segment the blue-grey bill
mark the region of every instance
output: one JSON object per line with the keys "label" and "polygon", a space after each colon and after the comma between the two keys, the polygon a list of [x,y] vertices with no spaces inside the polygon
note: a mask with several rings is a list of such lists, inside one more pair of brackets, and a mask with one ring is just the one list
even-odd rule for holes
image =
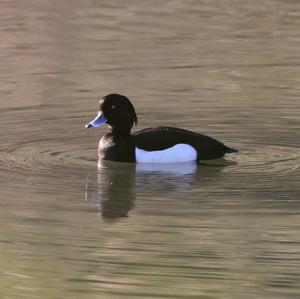
{"label": "blue-grey bill", "polygon": [[88,123],[85,127],[86,129],[91,128],[95,128],[99,127],[107,121],[107,120],[104,115],[102,111],[99,111],[99,112],[95,119]]}

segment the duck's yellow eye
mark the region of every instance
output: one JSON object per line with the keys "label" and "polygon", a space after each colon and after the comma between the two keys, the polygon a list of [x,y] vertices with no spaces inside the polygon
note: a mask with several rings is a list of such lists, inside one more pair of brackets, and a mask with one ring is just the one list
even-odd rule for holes
{"label": "duck's yellow eye", "polygon": [[116,107],[117,106],[113,105],[111,107],[113,111]]}

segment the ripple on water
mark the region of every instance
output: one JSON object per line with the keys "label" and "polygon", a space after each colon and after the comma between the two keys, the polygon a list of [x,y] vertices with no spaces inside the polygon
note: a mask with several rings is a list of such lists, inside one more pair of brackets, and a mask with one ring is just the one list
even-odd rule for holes
{"label": "ripple on water", "polygon": [[78,167],[95,166],[95,162],[97,161],[96,150],[91,148],[85,148],[81,146],[74,147],[73,145],[56,145],[54,141],[49,140],[49,141],[30,143],[26,143],[21,146],[11,148],[2,154],[1,161],[2,167],[7,169],[16,173],[24,173],[28,171],[31,173],[37,172],[46,174],[49,174],[49,170],[53,168],[65,168],[70,170]]}
{"label": "ripple on water", "polygon": [[[114,163],[107,168],[100,170],[100,179],[106,177],[110,178],[119,177],[120,172],[124,176],[133,176],[132,172],[136,172],[135,183],[138,193],[151,195],[155,192],[162,193],[167,192],[175,197],[198,196],[199,188],[201,188],[201,195],[205,194],[210,197],[219,192],[225,193],[240,192],[257,192],[258,188],[266,190],[271,193],[280,192],[285,196],[289,196],[289,190],[296,189],[300,158],[299,148],[283,146],[259,144],[240,144],[241,151],[237,154],[228,155],[227,159],[232,163],[225,167],[215,167],[205,168],[200,164],[193,173],[179,172],[174,177],[174,167],[167,167],[163,173],[152,167],[134,168],[130,167],[126,169],[118,163]],[[7,182],[12,181],[19,186],[30,183],[41,191],[63,193],[73,188],[72,192],[81,188],[87,183],[93,186],[104,187],[106,180],[102,182],[95,178],[97,171],[97,148],[85,146],[90,142],[78,142],[69,136],[69,140],[64,138],[62,143],[56,139],[23,143],[9,148],[1,153],[1,180]]]}
{"label": "ripple on water", "polygon": [[293,147],[272,145],[256,144],[248,145],[237,155],[233,156],[234,161],[238,162],[238,167],[235,168],[235,172],[248,173],[265,174],[269,173],[284,174],[295,171],[299,168],[300,156],[300,149]]}
{"label": "ripple on water", "polygon": [[[97,153],[96,148],[87,147],[82,143],[75,146],[72,144],[61,144],[54,140],[26,143],[8,149],[2,153],[0,162],[3,169],[17,174],[29,172],[32,174],[36,172],[40,174],[49,174],[49,170],[54,168],[57,169],[63,168],[67,171],[69,170],[87,167],[97,167]],[[227,159],[236,163],[236,165],[229,167],[227,171],[238,173],[241,175],[248,175],[252,174],[259,175],[275,174],[279,176],[294,172],[299,169],[300,161],[300,151],[298,148],[273,145],[254,144],[250,145],[248,144],[244,146],[240,145],[241,151],[235,155],[228,155]],[[149,171],[153,168],[146,167]]]}

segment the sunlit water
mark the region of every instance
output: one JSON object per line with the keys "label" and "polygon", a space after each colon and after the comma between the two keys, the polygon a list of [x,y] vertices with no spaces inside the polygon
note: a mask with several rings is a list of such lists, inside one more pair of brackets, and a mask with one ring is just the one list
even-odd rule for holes
{"label": "sunlit water", "polygon": [[[17,298],[208,298],[299,298],[300,294],[299,140],[300,82],[299,70],[300,48],[300,2],[296,1],[85,1],[3,1],[0,12],[1,96],[0,103],[1,135],[0,154],[0,299]],[[99,97],[111,92],[121,92],[133,100],[139,117],[139,128],[157,125],[177,126],[208,134],[242,151],[237,155],[228,156],[226,166],[166,165],[139,165],[108,162],[97,165],[97,142],[106,129],[86,131],[83,125],[96,115]]]}

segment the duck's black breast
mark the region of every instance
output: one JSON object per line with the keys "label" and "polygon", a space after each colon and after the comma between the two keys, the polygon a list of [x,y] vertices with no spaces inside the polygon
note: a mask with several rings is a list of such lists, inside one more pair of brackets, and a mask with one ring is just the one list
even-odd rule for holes
{"label": "duck's black breast", "polygon": [[170,127],[155,127],[151,128],[147,128],[136,132],[132,135],[134,139],[134,144],[139,148],[148,151],[154,151],[163,150],[172,147],[177,144],[187,144],[192,146],[197,152],[197,160],[204,160],[220,158],[224,156],[227,152],[228,154],[232,150],[222,143],[215,139],[205,135],[201,134],[178,128]]}
{"label": "duck's black breast", "polygon": [[100,140],[98,148],[98,156],[104,160],[108,160],[122,162],[135,162],[135,149],[134,140],[132,135],[128,136],[122,136],[114,135],[111,133],[106,133]]}

